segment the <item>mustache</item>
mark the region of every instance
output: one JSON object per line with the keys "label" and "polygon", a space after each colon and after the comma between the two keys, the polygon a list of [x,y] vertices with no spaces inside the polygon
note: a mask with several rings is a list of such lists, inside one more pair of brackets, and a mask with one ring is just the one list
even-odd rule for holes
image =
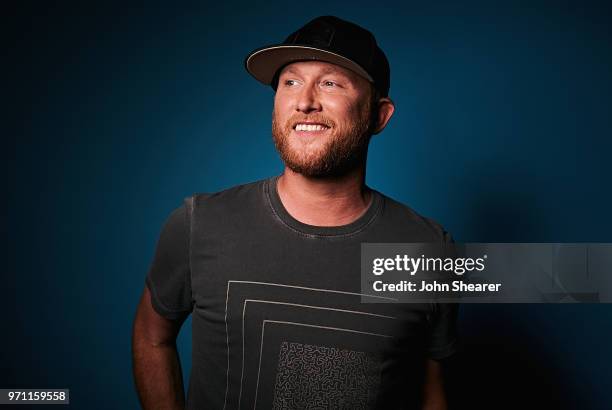
{"label": "mustache", "polygon": [[295,115],[288,120],[287,120],[286,124],[288,128],[292,129],[299,123],[308,122],[312,122],[322,124],[330,128],[335,127],[335,122],[321,115],[315,115],[307,116]]}

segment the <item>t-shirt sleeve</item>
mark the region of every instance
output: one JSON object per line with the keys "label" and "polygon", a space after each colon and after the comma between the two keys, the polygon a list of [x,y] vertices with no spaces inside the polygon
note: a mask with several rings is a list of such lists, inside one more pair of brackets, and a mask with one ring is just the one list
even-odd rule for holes
{"label": "t-shirt sleeve", "polygon": [[458,345],[456,330],[456,326],[458,307],[458,303],[438,303],[434,305],[434,310],[429,319],[429,334],[428,357],[435,360],[440,360],[452,355],[456,352]]}
{"label": "t-shirt sleeve", "polygon": [[180,320],[187,316],[192,310],[191,277],[189,255],[189,246],[190,242],[189,233],[189,216],[185,204],[172,212],[166,221],[162,229],[157,245],[153,260],[146,278],[146,284],[150,290],[153,309],[162,316],[171,320]]}
{"label": "t-shirt sleeve", "polygon": [[[458,347],[457,324],[458,309],[459,303],[434,303],[432,306],[432,311],[428,318],[429,331],[428,346],[428,357],[435,360],[440,360],[450,356],[456,352]],[[454,242],[450,234],[442,229],[443,242],[448,245],[452,245]]]}

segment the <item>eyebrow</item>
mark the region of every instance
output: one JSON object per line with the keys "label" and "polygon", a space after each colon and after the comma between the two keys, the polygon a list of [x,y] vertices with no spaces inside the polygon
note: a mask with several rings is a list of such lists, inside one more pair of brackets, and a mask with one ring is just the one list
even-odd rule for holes
{"label": "eyebrow", "polygon": [[[350,79],[350,77],[346,74],[339,70],[333,67],[326,67],[322,70],[321,74],[323,75],[330,74],[337,74]],[[300,73],[293,68],[291,67],[290,67],[286,69],[284,73],[289,73],[299,75]]]}

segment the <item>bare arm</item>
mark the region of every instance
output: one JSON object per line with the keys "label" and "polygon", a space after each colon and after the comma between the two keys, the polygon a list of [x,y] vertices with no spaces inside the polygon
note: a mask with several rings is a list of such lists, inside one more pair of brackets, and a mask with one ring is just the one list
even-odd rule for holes
{"label": "bare arm", "polygon": [[176,346],[176,339],[183,321],[171,321],[159,315],[152,307],[150,290],[145,286],[137,311],[133,326],[132,343],[133,369],[136,386],[142,408],[146,410],[183,410],[185,406],[185,401],[181,367]]}
{"label": "bare arm", "polygon": [[447,410],[447,404],[443,382],[442,367],[440,363],[429,358],[426,363],[423,399],[423,410]]}

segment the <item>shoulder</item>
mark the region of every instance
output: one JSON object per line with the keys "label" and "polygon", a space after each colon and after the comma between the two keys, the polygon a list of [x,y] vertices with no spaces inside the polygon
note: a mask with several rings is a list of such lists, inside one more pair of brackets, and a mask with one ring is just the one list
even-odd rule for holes
{"label": "shoulder", "polygon": [[253,182],[237,185],[220,191],[209,193],[197,193],[185,199],[184,204],[187,210],[188,217],[194,217],[196,214],[200,218],[205,215],[208,219],[244,217],[257,212],[265,206],[264,197],[265,199],[264,191],[266,188],[268,179],[264,179]]}
{"label": "shoulder", "polygon": [[384,211],[385,217],[395,225],[408,227],[412,230],[419,230],[431,240],[452,241],[451,236],[441,224],[432,218],[422,215],[409,206],[394,199],[384,194],[380,194],[384,199]]}
{"label": "shoulder", "polygon": [[185,202],[193,201],[194,205],[202,202],[211,202],[229,200],[253,195],[261,192],[267,179],[264,179],[248,183],[238,185],[212,193],[196,193],[185,199]]}
{"label": "shoulder", "polygon": [[171,211],[164,222],[163,229],[166,233],[180,233],[185,230],[188,215],[188,211],[185,200],[181,205]]}

